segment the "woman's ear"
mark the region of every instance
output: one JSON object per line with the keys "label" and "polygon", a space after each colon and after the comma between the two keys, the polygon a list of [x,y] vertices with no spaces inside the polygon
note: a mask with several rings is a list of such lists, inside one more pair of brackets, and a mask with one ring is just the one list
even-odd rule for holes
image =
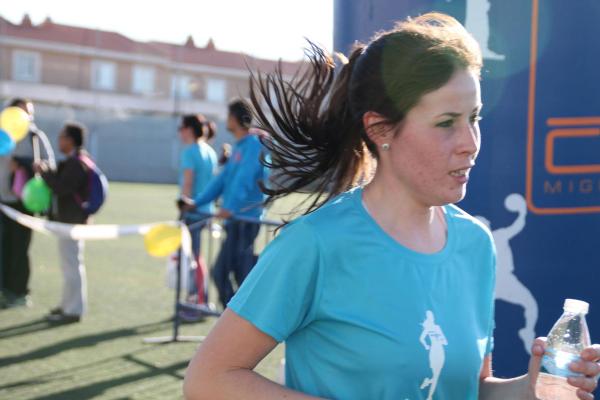
{"label": "woman's ear", "polygon": [[391,134],[390,128],[386,120],[383,116],[378,113],[371,111],[369,111],[363,114],[362,120],[365,131],[370,140],[377,145],[380,149],[382,145],[389,142]]}

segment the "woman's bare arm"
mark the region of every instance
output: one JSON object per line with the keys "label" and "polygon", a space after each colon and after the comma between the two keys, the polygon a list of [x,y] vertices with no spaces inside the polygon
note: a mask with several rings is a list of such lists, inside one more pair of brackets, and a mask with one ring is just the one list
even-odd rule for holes
{"label": "woman's bare arm", "polygon": [[253,371],[256,366],[277,344],[275,340],[229,309],[226,309],[188,366],[184,382],[184,395],[187,400],[256,399],[266,400],[273,399],[307,400],[315,398],[286,388],[264,377]]}

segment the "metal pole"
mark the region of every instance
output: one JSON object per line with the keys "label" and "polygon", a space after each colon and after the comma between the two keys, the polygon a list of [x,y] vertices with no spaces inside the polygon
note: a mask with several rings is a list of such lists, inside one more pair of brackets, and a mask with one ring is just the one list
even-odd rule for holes
{"label": "metal pole", "polygon": [[[179,328],[180,324],[179,311],[184,308],[180,301],[181,289],[181,262],[183,253],[182,251],[182,247],[180,246],[177,252],[176,279],[175,290],[174,315],[173,318],[173,332],[172,336],[162,337],[144,338],[143,343],[158,343],[156,344],[179,342],[199,342],[204,340],[206,336],[183,336],[179,335]],[[182,215],[180,218],[180,223],[184,224],[184,219]]]}

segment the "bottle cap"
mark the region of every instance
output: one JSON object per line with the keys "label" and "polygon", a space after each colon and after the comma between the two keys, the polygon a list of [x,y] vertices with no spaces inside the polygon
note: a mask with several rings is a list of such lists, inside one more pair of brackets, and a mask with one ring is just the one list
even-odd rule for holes
{"label": "bottle cap", "polygon": [[584,301],[572,299],[565,299],[563,310],[575,313],[587,314],[589,309],[589,303],[588,303]]}

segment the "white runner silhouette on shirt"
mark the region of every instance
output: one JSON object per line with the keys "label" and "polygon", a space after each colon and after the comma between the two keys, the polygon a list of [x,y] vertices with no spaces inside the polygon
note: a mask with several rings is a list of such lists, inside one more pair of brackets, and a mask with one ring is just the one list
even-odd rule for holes
{"label": "white runner silhouette on shirt", "polygon": [[[448,344],[440,326],[435,324],[435,318],[433,312],[429,310],[426,313],[426,318],[422,324],[423,328],[423,331],[419,339],[422,344],[429,353],[429,361],[432,372],[431,378],[425,378],[420,387],[422,389],[429,387],[429,392],[427,400],[431,400],[435,392],[441,372],[445,362],[445,355],[444,346]],[[429,338],[429,344],[426,339]]]}
{"label": "white runner silhouette on shirt", "polygon": [[[529,290],[514,274],[514,263],[512,250],[508,242],[523,230],[526,222],[527,208],[526,202],[522,195],[514,192],[505,198],[505,208],[510,211],[519,213],[516,220],[508,227],[496,229],[492,233],[497,251],[496,292],[496,298],[512,304],[520,305],[524,308],[525,326],[519,330],[518,334],[522,341],[526,351],[530,353],[530,348],[535,337],[535,327],[538,316],[538,307],[535,299]],[[490,221],[481,216],[475,217],[487,226],[490,227]]]}

